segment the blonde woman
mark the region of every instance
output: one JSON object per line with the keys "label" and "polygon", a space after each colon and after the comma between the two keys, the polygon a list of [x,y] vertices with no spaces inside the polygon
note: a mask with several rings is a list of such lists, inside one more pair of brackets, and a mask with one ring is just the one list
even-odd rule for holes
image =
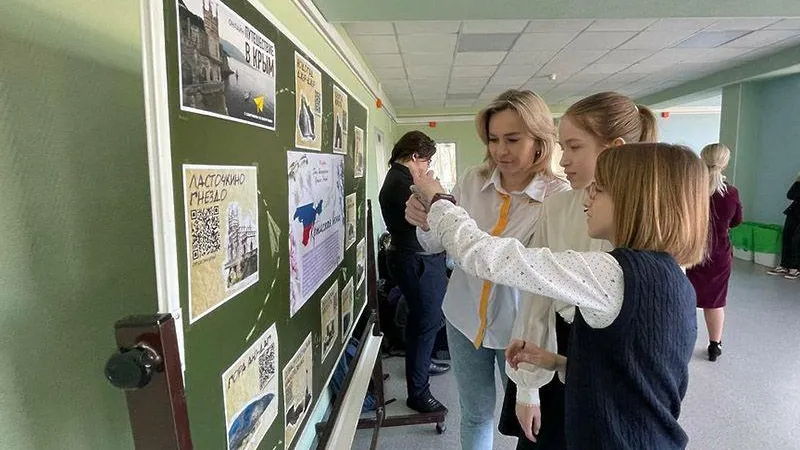
{"label": "blonde woman", "polygon": [[[551,112],[542,98],[530,91],[510,90],[502,94],[476,116],[477,134],[487,148],[485,162],[469,170],[453,190],[452,196],[476,221],[479,228],[492,235],[512,238],[527,246],[531,242],[542,202],[551,195],[570,189],[567,182],[554,176],[551,170],[551,158],[557,147],[556,131]],[[518,306],[519,292],[515,289],[489,282],[456,268],[449,281],[443,305],[453,369],[458,385],[461,409],[461,443],[464,450],[493,449],[494,413],[496,402],[495,366],[500,369],[502,384],[506,384],[504,351],[509,341]],[[430,253],[443,250],[435,238],[426,232],[424,207],[406,209],[408,222],[423,225],[418,231],[419,241]],[[409,217],[408,211],[421,212],[421,216]],[[413,196],[408,203],[417,201]]]}
{"label": "blonde woman", "polygon": [[707,258],[702,264],[688,270],[687,275],[695,289],[697,297],[697,307],[703,309],[709,337],[708,359],[715,362],[722,353],[722,336],[724,321],[724,308],[726,304],[728,285],[732,267],[732,249],[729,237],[729,229],[738,226],[742,220],[742,207],[737,189],[726,182],[722,173],[729,163],[730,151],[724,144],[716,143],[705,146],[701,152],[701,158],[708,168],[710,183],[709,189],[710,201],[710,239]]}

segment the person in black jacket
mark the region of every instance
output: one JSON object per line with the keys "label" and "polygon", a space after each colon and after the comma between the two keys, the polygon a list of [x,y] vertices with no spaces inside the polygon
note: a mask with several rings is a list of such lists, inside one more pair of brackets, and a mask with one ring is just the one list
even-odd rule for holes
{"label": "person in black jacket", "polygon": [[767,273],[771,275],[783,275],[784,278],[793,280],[800,278],[800,172],[787,193],[787,198],[792,201],[791,205],[783,212],[786,216],[783,232],[781,264]]}
{"label": "person in black jacket", "polygon": [[417,239],[415,226],[408,223],[405,218],[405,205],[410,195],[414,177],[427,172],[431,159],[436,151],[435,142],[421,131],[411,131],[402,136],[394,146],[389,163],[390,167],[379,195],[379,200],[384,221],[391,236],[391,243],[386,254],[389,273],[392,279],[399,287],[406,301],[408,313],[405,331],[405,367],[408,395],[407,404],[411,409],[424,413],[446,411],[446,407],[431,394],[429,376],[444,373],[450,369],[449,365],[432,362],[431,356],[439,330],[443,327],[442,304],[447,285],[445,253],[431,254],[425,252]]}

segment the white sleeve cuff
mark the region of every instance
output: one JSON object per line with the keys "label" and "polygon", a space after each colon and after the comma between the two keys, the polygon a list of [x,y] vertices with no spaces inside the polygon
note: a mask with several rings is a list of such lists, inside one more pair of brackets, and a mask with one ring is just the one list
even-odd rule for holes
{"label": "white sleeve cuff", "polygon": [[562,384],[565,384],[566,378],[566,368],[567,367],[563,366],[557,370],[557,373],[559,380]]}
{"label": "white sleeve cuff", "polygon": [[519,403],[529,405],[539,405],[540,401],[539,390],[535,388],[533,389],[525,388],[518,385],[517,390],[516,402]]}

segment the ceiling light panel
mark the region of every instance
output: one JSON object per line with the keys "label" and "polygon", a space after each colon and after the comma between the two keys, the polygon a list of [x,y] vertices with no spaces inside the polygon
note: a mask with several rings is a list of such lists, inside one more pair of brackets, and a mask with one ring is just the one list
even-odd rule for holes
{"label": "ceiling light panel", "polygon": [[520,34],[462,34],[458,41],[458,52],[479,52],[502,51],[508,51],[512,46]]}

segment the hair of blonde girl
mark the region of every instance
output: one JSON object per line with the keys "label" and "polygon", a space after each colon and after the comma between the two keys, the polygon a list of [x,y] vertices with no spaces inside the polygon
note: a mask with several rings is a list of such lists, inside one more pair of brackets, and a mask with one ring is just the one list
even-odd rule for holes
{"label": "hair of blonde girl", "polygon": [[564,116],[569,118],[575,125],[595,136],[602,144],[606,145],[618,138],[622,138],[626,143],[649,142],[656,142],[658,138],[657,121],[653,112],[646,106],[637,104],[627,96],[614,92],[601,92],[582,99],[569,107]]}
{"label": "hair of blonde girl", "polygon": [[709,172],[709,191],[712,196],[716,191],[723,195],[727,190],[725,182],[725,177],[722,173],[727,167],[730,157],[730,150],[724,145],[720,143],[714,143],[705,146],[702,150],[700,156],[707,167]]}
{"label": "hair of blonde girl", "polygon": [[703,162],[693,150],[683,146],[660,143],[638,143],[609,148],[599,155],[596,170],[596,181],[598,188],[610,194],[613,203],[614,241],[615,246],[635,249],[666,252],[672,255],[680,265],[688,268],[704,261],[708,241],[709,211],[708,188],[708,172]]}
{"label": "hair of blonde girl", "polygon": [[534,159],[530,168],[530,174],[544,173],[552,176],[551,161],[557,146],[557,132],[550,109],[542,98],[530,90],[515,90],[511,89],[501,94],[476,115],[475,122],[477,133],[481,140],[487,147],[484,163],[479,173],[486,178],[490,177],[496,166],[488,150],[489,140],[489,123],[493,115],[501,111],[510,110],[516,112],[525,124],[528,134],[533,138],[535,147]]}

